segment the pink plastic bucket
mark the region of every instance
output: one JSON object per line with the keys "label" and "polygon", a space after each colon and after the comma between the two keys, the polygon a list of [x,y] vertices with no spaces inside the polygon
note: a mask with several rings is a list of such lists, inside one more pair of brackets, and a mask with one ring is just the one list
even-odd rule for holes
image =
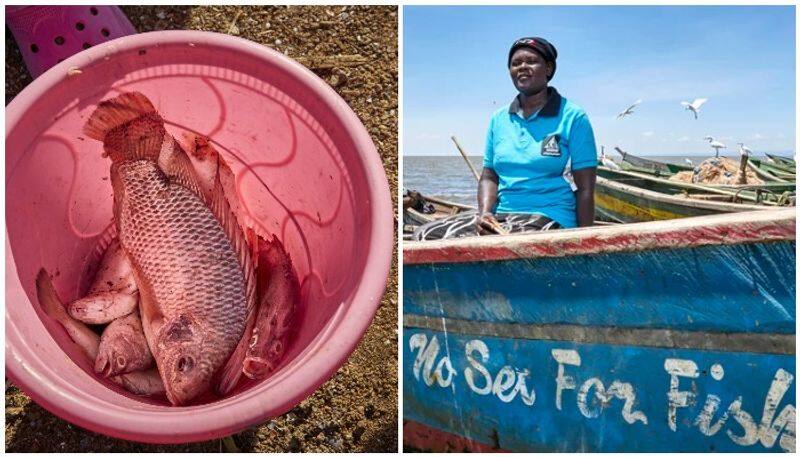
{"label": "pink plastic bucket", "polygon": [[[63,418],[94,431],[121,438],[154,443],[177,443],[222,437],[285,412],[308,396],[343,364],[370,324],[385,288],[393,245],[393,215],[387,181],[377,151],[363,126],[345,102],[320,79],[299,64],[267,48],[245,40],[213,33],[178,31],[131,35],[92,48],[56,65],[26,88],[6,109],[6,374],[38,403]],[[86,285],[87,257],[98,235],[111,221],[112,190],[108,178],[110,161],[101,157],[101,144],[82,137],[81,126],[98,102],[121,92],[137,90],[147,95],[167,121],[167,129],[179,140],[186,131],[208,135],[236,173],[238,190],[250,213],[263,229],[278,236],[291,254],[301,283],[301,304],[294,335],[282,364],[270,378],[253,385],[241,384],[232,396],[205,404],[181,408],[131,394],[97,377],[61,327],[42,313],[35,294],[34,277],[42,266],[55,275],[54,284],[63,300],[75,299]]]}

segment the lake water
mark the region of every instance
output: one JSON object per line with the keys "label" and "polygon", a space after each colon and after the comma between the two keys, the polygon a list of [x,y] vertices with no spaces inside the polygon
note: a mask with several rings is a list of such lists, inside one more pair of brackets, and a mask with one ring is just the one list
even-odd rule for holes
{"label": "lake water", "polygon": [[[423,194],[473,206],[477,205],[477,182],[462,156],[422,156],[404,155],[403,160],[403,185],[405,189],[418,191]],[[641,155],[641,157],[664,162],[687,165],[685,160],[690,159],[695,166],[709,156],[647,156]],[[480,175],[482,167],[482,156],[474,156],[469,159]],[[720,154],[738,161],[738,154]],[[618,155],[610,154],[611,158],[618,162],[620,159]]]}

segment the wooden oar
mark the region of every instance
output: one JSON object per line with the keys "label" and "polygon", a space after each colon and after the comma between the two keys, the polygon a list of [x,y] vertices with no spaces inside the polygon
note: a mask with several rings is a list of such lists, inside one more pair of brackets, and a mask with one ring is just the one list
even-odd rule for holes
{"label": "wooden oar", "polygon": [[[466,154],[458,142],[454,134],[451,138],[458,150],[461,155],[466,162],[473,174],[476,180],[480,183],[480,177],[478,173],[474,167]],[[506,230],[495,220],[494,222],[488,222],[492,228],[496,233],[502,235],[506,235],[510,233]]]}
{"label": "wooden oar", "polygon": [[461,155],[464,159],[472,172],[476,180],[480,182],[480,177],[478,173],[467,156],[458,142],[455,136],[451,136],[451,138]]}

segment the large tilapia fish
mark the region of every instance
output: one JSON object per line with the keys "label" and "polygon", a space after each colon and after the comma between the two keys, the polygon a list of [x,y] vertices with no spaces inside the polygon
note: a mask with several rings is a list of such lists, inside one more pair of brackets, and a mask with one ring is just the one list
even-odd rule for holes
{"label": "large tilapia fish", "polygon": [[[84,131],[87,136],[102,141],[105,154],[112,158],[111,178],[114,194],[114,217],[120,244],[130,262],[138,289],[142,327],[170,402],[182,406],[210,388],[212,383],[232,385],[231,378],[239,379],[246,345],[242,343],[246,328],[252,327],[255,301],[255,283],[250,255],[242,232],[230,210],[218,179],[210,186],[200,182],[187,155],[166,131],[163,120],[148,99],[140,93],[127,93],[101,103],[87,122]],[[232,357],[235,349],[239,357]]]}

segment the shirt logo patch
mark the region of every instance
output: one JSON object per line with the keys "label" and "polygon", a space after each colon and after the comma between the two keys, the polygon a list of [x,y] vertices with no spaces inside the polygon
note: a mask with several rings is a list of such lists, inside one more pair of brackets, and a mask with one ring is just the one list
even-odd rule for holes
{"label": "shirt logo patch", "polygon": [[558,140],[558,135],[550,135],[542,142],[541,155],[544,156],[561,157],[561,152]]}

